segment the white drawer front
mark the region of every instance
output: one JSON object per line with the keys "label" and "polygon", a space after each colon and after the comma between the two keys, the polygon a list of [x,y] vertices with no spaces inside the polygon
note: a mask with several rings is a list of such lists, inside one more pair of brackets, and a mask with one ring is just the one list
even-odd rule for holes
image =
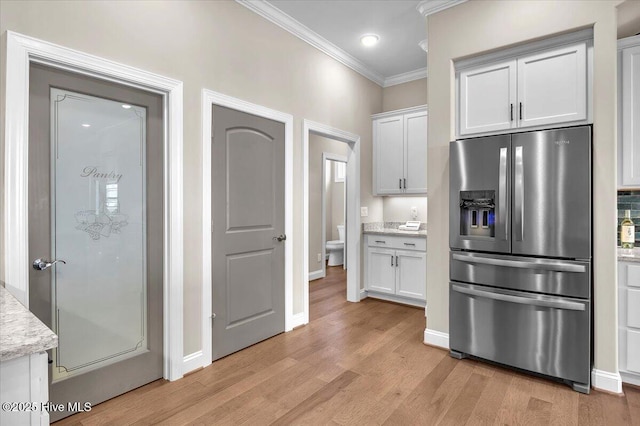
{"label": "white drawer front", "polygon": [[627,271],[627,279],[625,285],[632,287],[640,287],[640,265],[629,264],[626,265]]}
{"label": "white drawer front", "polygon": [[630,371],[640,373],[640,331],[627,330],[627,370]]}
{"label": "white drawer front", "polygon": [[367,245],[371,247],[383,247],[395,249],[426,251],[426,239],[423,237],[408,237],[400,236],[378,235],[367,235]]}
{"label": "white drawer front", "polygon": [[[640,329],[640,289],[627,289],[627,326],[636,328]],[[640,358],[640,353],[638,355]]]}

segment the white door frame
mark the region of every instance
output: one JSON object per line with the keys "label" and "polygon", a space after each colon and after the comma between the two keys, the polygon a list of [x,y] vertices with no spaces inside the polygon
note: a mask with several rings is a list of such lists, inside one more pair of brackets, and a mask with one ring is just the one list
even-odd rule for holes
{"label": "white door frame", "polygon": [[212,309],[212,253],[211,249],[212,223],[211,198],[211,140],[212,112],[214,104],[244,112],[268,119],[283,123],[285,127],[285,234],[287,238],[285,242],[285,331],[289,331],[299,324],[295,324],[293,312],[293,247],[295,239],[293,233],[293,115],[278,111],[206,89],[202,89],[202,197],[203,203],[202,230],[202,356],[203,367],[212,362],[212,325],[211,321]]}
{"label": "white door frame", "polygon": [[164,379],[175,380],[182,377],[183,337],[183,182],[182,168],[183,83],[179,81],[13,32],[7,30],[5,128],[4,151],[4,233],[3,237],[4,277],[7,289],[27,307],[29,302],[28,213],[28,144],[29,114],[29,65],[33,62],[137,88],[162,95],[164,115],[164,198],[163,303],[163,337]]}
{"label": "white door frame", "polygon": [[303,324],[307,324],[309,320],[309,215],[309,137],[310,133],[347,143],[350,149],[348,154],[347,169],[347,192],[349,196],[347,203],[347,230],[346,241],[348,254],[347,261],[347,300],[353,302],[360,302],[360,257],[361,245],[360,230],[361,226],[359,213],[360,197],[360,136],[334,128],[330,126],[304,119],[303,124],[303,189],[304,193],[303,230],[303,263],[302,280],[304,284],[303,291]]}
{"label": "white door frame", "polygon": [[[324,189],[327,174],[326,165],[326,160],[348,163],[347,158],[343,156],[327,152],[323,152],[322,157],[322,181],[321,200],[322,216],[321,220],[322,244],[322,278],[326,277],[326,204],[326,193]],[[348,229],[346,225],[346,197],[343,212],[345,223],[345,229]],[[346,186],[344,193],[346,196]],[[347,180],[345,176],[345,185]],[[346,253],[346,245],[344,250]]]}

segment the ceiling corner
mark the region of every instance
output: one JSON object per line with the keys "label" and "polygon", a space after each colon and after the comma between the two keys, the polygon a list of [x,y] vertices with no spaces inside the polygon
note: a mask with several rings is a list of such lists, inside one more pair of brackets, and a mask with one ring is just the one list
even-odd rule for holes
{"label": "ceiling corner", "polygon": [[423,0],[418,4],[416,8],[419,13],[424,17],[434,14],[462,3],[466,2],[468,0]]}

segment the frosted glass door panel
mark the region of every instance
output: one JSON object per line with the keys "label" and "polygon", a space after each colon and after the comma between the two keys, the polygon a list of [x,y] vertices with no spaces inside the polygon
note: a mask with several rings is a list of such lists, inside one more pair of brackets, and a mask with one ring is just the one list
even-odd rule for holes
{"label": "frosted glass door panel", "polygon": [[54,258],[63,260],[67,263],[56,268],[52,278],[53,326],[59,337],[59,346],[53,353],[53,382],[101,367],[147,351],[146,236],[145,151],[146,109],[99,98],[51,88],[52,174],[52,251]]}

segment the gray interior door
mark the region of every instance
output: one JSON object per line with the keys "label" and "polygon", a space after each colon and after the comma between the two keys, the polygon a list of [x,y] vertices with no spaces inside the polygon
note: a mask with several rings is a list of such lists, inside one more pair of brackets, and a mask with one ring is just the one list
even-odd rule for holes
{"label": "gray interior door", "polygon": [[214,106],[212,116],[212,203],[213,225],[212,251],[213,305],[212,358],[215,360],[284,331],[284,217],[284,124],[227,108]]}
{"label": "gray interior door", "polygon": [[513,233],[512,248],[513,254],[586,259],[591,258],[591,128],[587,126],[517,134],[512,136],[513,178],[513,206],[512,213]]}
{"label": "gray interior door", "polygon": [[53,421],[74,413],[66,403],[81,402],[98,403],[162,377],[163,371],[162,337],[163,259],[163,120],[161,96],[128,87],[38,65],[30,67],[29,133],[29,256],[35,267],[30,268],[29,298],[30,309],[59,336],[59,346],[50,352],[50,401],[64,405],[67,411],[50,413]]}

